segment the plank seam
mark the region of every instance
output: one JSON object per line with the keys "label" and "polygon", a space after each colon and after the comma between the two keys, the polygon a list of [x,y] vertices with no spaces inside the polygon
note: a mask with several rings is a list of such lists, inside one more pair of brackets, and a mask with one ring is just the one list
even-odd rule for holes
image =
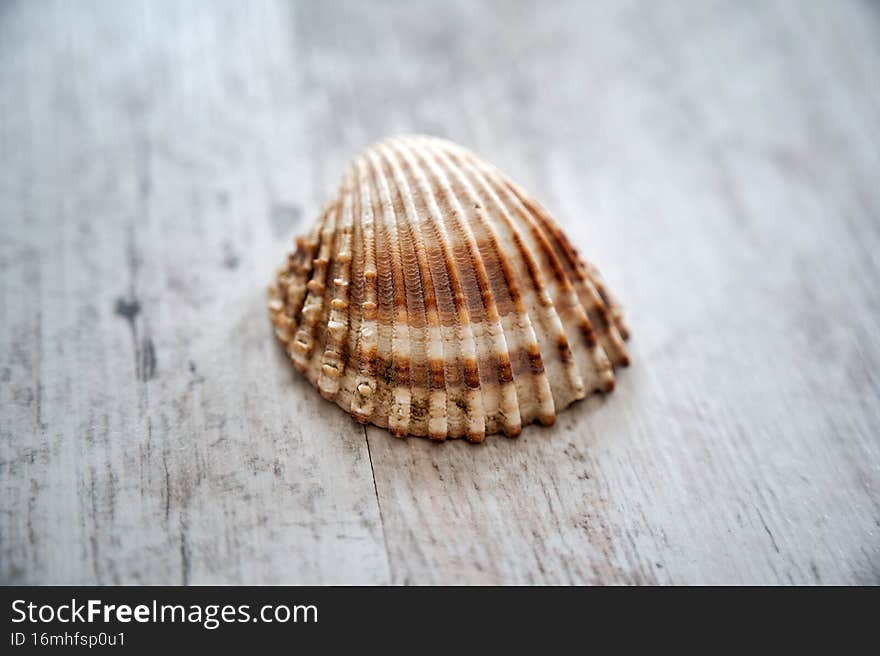
{"label": "plank seam", "polygon": [[367,448],[369,464],[370,464],[371,476],[380,520],[380,524],[382,531],[383,548],[385,555],[386,563],[388,571],[388,583],[392,583],[392,572],[390,564],[390,556],[389,552],[381,501],[379,497],[375,471],[373,464],[369,438],[368,435],[367,426],[363,425],[362,427]]}

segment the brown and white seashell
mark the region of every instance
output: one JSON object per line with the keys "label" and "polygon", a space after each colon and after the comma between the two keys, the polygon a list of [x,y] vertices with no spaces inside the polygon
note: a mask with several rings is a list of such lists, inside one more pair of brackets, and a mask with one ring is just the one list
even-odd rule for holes
{"label": "brown and white seashell", "polygon": [[295,365],[326,399],[333,400],[359,422],[386,427],[396,436],[415,435],[439,439],[463,437],[477,442],[498,431],[514,437],[530,422],[552,425],[558,412],[587,393],[612,391],[615,380],[613,366],[629,364],[624,342],[627,332],[620,312],[594,267],[583,261],[549,214],[515,183],[465,149],[447,141],[429,137],[409,136],[385,140],[366,149],[350,164],[336,196],[305,237],[301,237],[270,288],[270,313],[277,337]]}

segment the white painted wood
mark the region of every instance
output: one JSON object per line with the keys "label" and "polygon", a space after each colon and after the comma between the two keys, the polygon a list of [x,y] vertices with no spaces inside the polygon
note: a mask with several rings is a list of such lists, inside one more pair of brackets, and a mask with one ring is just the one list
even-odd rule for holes
{"label": "white painted wood", "polygon": [[190,4],[145,8],[109,3],[80,10],[75,4],[26,4],[7,8],[3,20],[3,258],[3,577],[4,581],[74,583],[379,583],[389,581],[387,558],[363,430],[315,398],[286,363],[267,330],[264,287],[303,211],[314,212],[309,159],[303,152],[298,67],[290,67],[292,16],[283,6]]}
{"label": "white painted wood", "polygon": [[[880,583],[880,297],[878,290],[880,122],[880,25],[875,7],[863,2],[461,3],[6,3],[0,12],[0,579],[6,583]],[[297,229],[312,219],[352,153],[376,137],[411,130],[452,137],[501,167],[544,201],[627,307],[633,361],[611,396],[578,403],[550,429],[528,428],[518,440],[492,437],[482,446],[393,439],[383,430],[362,428],[300,381],[270,338],[263,289]]]}

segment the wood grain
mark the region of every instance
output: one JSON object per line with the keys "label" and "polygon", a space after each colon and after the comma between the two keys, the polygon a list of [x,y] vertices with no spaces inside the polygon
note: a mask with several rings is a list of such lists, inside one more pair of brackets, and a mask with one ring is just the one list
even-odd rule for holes
{"label": "wood grain", "polygon": [[[0,8],[0,579],[6,583],[880,583],[880,189],[880,12],[869,2],[580,3],[125,3],[6,2]],[[483,446],[394,439],[381,429],[359,427],[300,380],[271,339],[263,290],[295,234],[313,219],[352,153],[382,135],[415,131],[453,138],[494,162],[545,202],[626,305],[633,360],[613,395],[577,403],[551,429],[528,428],[519,439],[490,438]]]}

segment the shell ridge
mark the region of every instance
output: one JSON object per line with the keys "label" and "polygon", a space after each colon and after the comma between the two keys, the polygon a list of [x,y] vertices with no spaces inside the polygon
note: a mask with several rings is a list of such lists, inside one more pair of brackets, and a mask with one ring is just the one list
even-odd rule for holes
{"label": "shell ridge", "polygon": [[331,239],[327,243],[324,256],[317,258],[322,262],[327,261],[320,301],[320,310],[317,314],[318,318],[315,326],[312,331],[313,345],[308,360],[308,370],[310,379],[323,396],[320,384],[322,374],[323,356],[327,346],[333,339],[329,326],[332,309],[331,302],[334,296],[334,287],[341,264],[336,257],[337,245],[342,237],[340,226],[343,219],[343,210],[345,202],[344,186],[340,185],[334,225],[331,234]]}
{"label": "shell ridge", "polygon": [[[450,237],[435,202],[432,207],[433,196],[423,191],[420,201],[426,210],[423,219],[434,233],[439,247],[442,252],[446,274],[449,281],[458,323],[456,328],[459,337],[462,380],[465,388],[462,411],[464,422],[463,431],[471,441],[482,441],[485,436],[486,426],[484,405],[480,386],[478,358],[476,352],[476,339],[459,270],[455,264]],[[382,148],[390,164],[394,166],[394,157],[383,144]],[[397,168],[400,179],[405,180],[405,172]]]}
{"label": "shell ridge", "polygon": [[362,264],[362,280],[363,294],[359,309],[360,319],[357,336],[356,353],[356,364],[357,370],[350,409],[353,417],[362,423],[369,421],[373,414],[374,400],[378,392],[375,373],[378,344],[378,330],[376,325],[378,313],[377,297],[378,293],[378,273],[375,258],[376,249],[373,208],[373,200],[370,190],[368,168],[362,157],[356,163],[360,193],[360,210],[357,221],[362,234],[361,247],[358,251]]}
{"label": "shell ridge", "polygon": [[414,385],[418,383],[427,391],[427,405],[426,428],[428,436],[436,440],[445,440],[448,430],[446,379],[444,363],[447,355],[455,355],[446,351],[448,350],[442,338],[437,301],[437,292],[433,274],[427,259],[425,244],[422,234],[422,226],[411,193],[405,193],[408,189],[408,182],[404,179],[398,180],[395,174],[395,182],[407,219],[405,224],[419,278],[420,286],[423,295],[420,303],[414,304],[408,294],[408,311],[422,314],[424,328],[422,362],[419,380],[414,380]]}
{"label": "shell ridge", "polygon": [[549,220],[545,210],[532,200],[522,195],[515,183],[505,179],[505,184],[511,193],[540,231],[559,263],[565,278],[560,282],[561,304],[572,319],[571,326],[576,326],[583,339],[578,340],[576,334],[571,341],[579,357],[587,361],[586,370],[590,373],[589,386],[592,391],[607,391],[614,387],[613,359],[608,355],[614,353],[613,342],[608,331],[610,317],[595,292],[588,299],[586,287],[590,284],[582,279],[578,270],[579,258],[563,246],[559,239],[559,229]]}
{"label": "shell ridge", "polygon": [[382,226],[388,240],[388,257],[391,273],[391,339],[390,356],[391,370],[388,377],[392,387],[388,419],[388,426],[393,435],[400,437],[405,436],[410,422],[410,403],[411,399],[409,351],[410,338],[407,323],[406,292],[401,263],[398,237],[396,212],[391,200],[389,185],[374,152],[369,152],[368,156],[371,160],[376,177],[380,204],[382,209]]}
{"label": "shell ridge", "polygon": [[327,294],[330,298],[328,322],[326,328],[327,337],[319,371],[318,388],[324,397],[333,400],[339,391],[340,383],[345,370],[344,345],[349,333],[349,300],[354,214],[354,177],[352,169],[348,170],[344,187],[341,215],[342,219],[335,233],[336,239],[332,252],[333,273],[332,288],[327,285]]}
{"label": "shell ridge", "polygon": [[[506,224],[512,244],[509,252],[517,254],[525,267],[527,274],[525,278],[531,284],[523,286],[521,296],[527,319],[531,327],[531,336],[526,343],[526,356],[535,386],[535,397],[538,401],[537,418],[544,425],[551,425],[556,420],[556,404],[547,371],[562,368],[562,363],[552,357],[546,367],[542,352],[547,351],[550,346],[541,347],[541,343],[550,339],[555,322],[542,299],[547,297],[543,280],[536,261],[525,245],[521,232],[494,190],[480,174],[466,163],[461,163],[464,174],[470,176],[485,195],[484,200],[488,198],[497,210],[497,214]],[[536,331],[528,309],[529,303],[525,298],[530,296],[534,298],[531,302],[536,311],[535,316],[544,329]]]}
{"label": "shell ridge", "polygon": [[[474,165],[473,159],[466,150],[456,147],[447,149],[451,156],[481,182],[484,188],[492,189],[506,216],[510,217],[512,226],[521,225],[522,229],[517,228],[513,236],[518,251],[524,260],[534,291],[534,312],[540,319],[542,324],[539,338],[542,361],[547,370],[547,379],[551,388],[554,405],[554,415],[573,401],[584,396],[584,383],[573,357],[558,308],[554,302],[537,260],[527,247],[525,231],[530,232],[531,228],[515,207],[507,207],[501,197],[502,189],[498,188],[496,181],[487,175],[484,170]],[[548,424],[552,419],[546,417]]]}
{"label": "shell ridge", "polygon": [[[490,390],[486,380],[488,368],[482,367],[479,353],[492,353],[494,359],[494,349],[487,349],[492,343],[492,329],[486,297],[480,284],[477,268],[478,262],[467,240],[467,235],[457,221],[456,212],[445,213],[439,208],[436,190],[414,159],[407,143],[401,144],[392,140],[388,146],[399,158],[399,168],[404,178],[412,180],[427,214],[439,225],[443,226],[452,256],[450,260],[455,268],[469,314],[475,350],[475,357],[470,366],[470,385],[482,411],[479,416],[473,416],[468,431],[468,439],[481,442],[487,433],[497,430],[492,422],[494,418],[486,409],[498,406],[491,397],[495,390]],[[464,235],[467,259],[462,263],[463,253],[456,257],[452,239],[454,235]],[[483,311],[482,321],[474,321],[474,311]],[[469,274],[475,278],[476,289],[468,279]],[[479,304],[472,302],[475,295]],[[494,368],[494,360],[489,367]],[[472,297],[468,301],[469,291]]]}
{"label": "shell ridge", "polygon": [[[470,318],[456,270],[451,267],[451,262],[442,228],[428,211],[423,198],[412,196],[413,205],[421,217],[418,223],[418,231],[423,243],[429,240],[438,246],[432,251],[425,251],[425,260],[430,271],[433,287],[434,305],[438,315],[437,335],[431,339],[433,354],[436,358],[438,350],[442,351],[442,361],[434,363],[432,371],[432,385],[437,386],[441,381],[445,389],[444,394],[445,408],[435,408],[439,412],[444,412],[448,436],[459,437],[468,434],[468,408],[474,408],[471,416],[479,416],[474,406],[475,390],[460,388],[465,380],[465,361],[477,359],[472,346],[474,342],[470,326]],[[449,393],[449,389],[460,390],[459,394]]]}
{"label": "shell ridge", "polygon": [[[448,153],[435,149],[435,154],[459,180],[471,200],[482,208],[481,212],[476,213],[477,221],[482,224],[489,235],[510,294],[513,307],[515,333],[519,333],[521,342],[517,344],[516,357],[511,357],[515,381],[524,387],[518,397],[524,400],[520,403],[521,420],[524,425],[537,419],[546,424],[553,423],[555,416],[554,402],[534,327],[528,311],[523,292],[516,280],[513,264],[508,253],[517,255],[523,259],[531,257],[523,248],[518,231],[511,218],[492,190],[470,171],[454,166]],[[492,209],[507,231],[499,231],[483,215],[483,211],[492,213]]]}
{"label": "shell ridge", "polygon": [[[445,193],[452,208],[451,216],[468,240],[473,253],[484,303],[491,328],[490,338],[495,359],[496,381],[489,385],[500,385],[501,402],[500,406],[502,427],[507,436],[518,436],[522,429],[519,393],[513,374],[507,331],[497,305],[498,298],[485,265],[477,237],[468,222],[471,212],[466,213],[449,178],[457,172],[448,167],[440,167],[435,160],[434,150],[416,141],[412,153],[430,174],[435,184]],[[488,236],[489,248],[494,249],[493,255],[497,258],[500,254],[497,239],[478,210],[474,215],[474,220]],[[469,205],[479,205],[474,199],[473,191],[469,190],[461,178],[457,177],[458,186],[470,199]],[[510,282],[509,277],[502,271],[506,282]]]}
{"label": "shell ridge", "polygon": [[531,237],[553,274],[550,278],[550,288],[554,290],[554,303],[560,315],[560,325],[565,334],[565,325],[578,331],[566,335],[564,344],[562,334],[558,334],[558,346],[561,358],[584,362],[582,386],[575,390],[576,398],[582,398],[588,390],[606,391],[613,386],[613,370],[605,352],[597,343],[591,323],[564,266],[541,225],[503,177],[495,168],[478,161],[475,156],[468,154],[469,160],[482,169],[494,182],[521,221],[527,226]]}
{"label": "shell ridge", "polygon": [[527,193],[516,183],[491,164],[482,161],[468,153],[481,166],[492,174],[527,210],[544,230],[567,273],[571,278],[577,294],[607,354],[615,365],[628,366],[629,360],[623,341],[628,335],[620,309],[606,292],[600,289],[604,284],[595,267],[581,258],[574,246],[549,213],[539,202]]}
{"label": "shell ridge", "polygon": [[430,392],[428,388],[427,355],[429,337],[427,311],[427,306],[433,299],[433,290],[430,280],[422,269],[414,229],[418,222],[418,216],[413,206],[411,192],[404,181],[399,180],[392,166],[391,177],[393,183],[389,188],[392,204],[395,209],[396,227],[400,247],[405,289],[405,308],[410,342],[409,346],[410,386],[411,393],[410,416],[407,432],[419,434],[426,432],[430,417]]}
{"label": "shell ridge", "polygon": [[[457,164],[463,176],[471,180],[478,190],[479,201],[488,209],[494,207],[496,216],[500,219],[507,231],[497,233],[499,237],[503,235],[507,252],[517,255],[524,264],[529,274],[525,279],[533,284],[522,289],[517,285],[515,303],[524,323],[525,343],[525,354],[534,390],[535,408],[524,421],[533,421],[537,418],[543,425],[552,424],[555,419],[555,406],[547,371],[545,369],[538,337],[528,310],[525,294],[539,297],[545,293],[539,270],[530,252],[526,249],[520,232],[511,216],[485,178],[465,161],[456,158],[455,154],[445,149],[436,149],[449,161]],[[535,302],[540,317],[545,308]],[[506,260],[509,267],[513,265]]]}
{"label": "shell ridge", "polygon": [[291,344],[291,357],[299,370],[306,374],[314,384],[314,372],[309,370],[310,361],[313,354],[315,342],[314,335],[317,325],[323,314],[327,272],[330,264],[330,254],[335,237],[335,225],[339,209],[339,202],[333,205],[321,230],[318,257],[312,261],[312,276],[306,286],[307,294],[301,312],[303,319]]}
{"label": "shell ridge", "polygon": [[[438,226],[431,218],[420,221],[420,233],[424,241],[430,240],[439,246],[436,250],[426,253],[427,265],[431,269],[438,314],[439,334],[431,341],[440,343],[443,354],[442,363],[435,364],[438,383],[441,375],[444,382],[446,407],[445,411],[448,435],[455,437],[468,435],[468,407],[473,404],[473,393],[462,386],[466,375],[465,361],[477,354],[467,346],[473,343],[469,314],[463,304],[463,296],[454,270],[450,268],[450,260]],[[442,368],[436,366],[442,364]]]}
{"label": "shell ridge", "polygon": [[356,163],[352,162],[350,167],[354,175],[355,185],[351,192],[353,207],[350,283],[348,290],[348,330],[343,345],[344,368],[336,403],[354,417],[352,406],[355,400],[358,373],[357,362],[358,341],[361,333],[362,307],[364,296],[364,282],[363,278],[364,260],[364,249],[361,219],[363,212],[362,190],[360,186]]}
{"label": "shell ridge", "polygon": [[625,341],[629,336],[629,332],[623,316],[622,308],[614,295],[609,292],[605,283],[597,268],[590,262],[584,261],[589,279],[593,284],[601,298],[610,311],[614,324],[621,338]]}
{"label": "shell ridge", "polygon": [[[584,364],[586,391],[608,391],[614,384],[614,376],[612,366],[605,350],[598,340],[586,308],[582,303],[568,270],[550,238],[546,226],[537,220],[532,208],[525,204],[509,185],[505,185],[510,199],[524,219],[532,226],[534,238],[538,241],[542,252],[554,270],[553,284],[557,303],[563,316],[563,325],[577,331],[569,335],[569,342],[575,357]],[[499,184],[506,182],[498,179]]]}
{"label": "shell ridge", "polygon": [[576,291],[580,300],[592,322],[596,327],[598,338],[614,364],[624,364],[629,361],[624,344],[614,320],[614,316],[608,303],[594,282],[594,277],[590,276],[584,263],[571,243],[543,206],[529,196],[514,182],[507,179],[506,183],[512,192],[537,220],[544,229],[561,262],[575,282]]}
{"label": "shell ridge", "polygon": [[329,207],[324,210],[307,235],[296,240],[296,250],[288,258],[286,267],[281,267],[277,274],[275,284],[271,286],[269,292],[270,298],[269,307],[271,320],[275,328],[276,337],[289,355],[289,344],[299,323],[300,312],[305,299],[307,279],[311,273],[314,250],[318,245],[320,233],[329,211]]}
{"label": "shell ridge", "polygon": [[374,408],[371,421],[387,427],[393,398],[393,382],[392,349],[394,317],[393,294],[393,273],[391,268],[390,243],[385,217],[385,208],[382,203],[378,173],[368,153],[363,156],[369,167],[371,187],[372,211],[374,222],[374,229],[377,276],[377,353],[373,366],[376,376],[377,385]]}

